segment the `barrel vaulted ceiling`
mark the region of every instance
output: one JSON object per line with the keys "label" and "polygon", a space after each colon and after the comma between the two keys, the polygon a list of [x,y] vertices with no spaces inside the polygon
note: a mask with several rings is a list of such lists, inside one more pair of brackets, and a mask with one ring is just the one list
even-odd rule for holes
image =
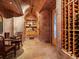
{"label": "barrel vaulted ceiling", "polygon": [[[56,1],[54,0],[0,0],[0,15],[1,15],[7,18],[11,17],[15,17],[23,15],[23,11],[22,13],[23,9],[23,8],[21,7],[26,6],[27,8],[28,5],[33,7],[33,11],[37,11],[40,12],[40,10],[47,9],[54,9],[56,6]],[[26,7],[24,7],[24,8],[25,8]]]}
{"label": "barrel vaulted ceiling", "polygon": [[31,4],[32,1],[33,7],[34,12],[35,11],[39,11],[45,9],[55,9],[56,5],[56,0],[23,0],[21,1],[25,4]]}

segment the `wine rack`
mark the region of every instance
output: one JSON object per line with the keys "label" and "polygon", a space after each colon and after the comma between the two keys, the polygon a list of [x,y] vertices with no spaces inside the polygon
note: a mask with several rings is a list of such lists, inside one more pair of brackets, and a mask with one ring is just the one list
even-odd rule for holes
{"label": "wine rack", "polygon": [[79,56],[79,31],[75,31],[75,44],[74,42],[75,46],[75,54],[78,58]]}
{"label": "wine rack", "polygon": [[63,30],[62,33],[62,49],[66,51],[66,52],[72,56],[73,54],[74,56],[79,58],[79,0],[62,0],[62,23],[63,21],[62,25],[63,23],[62,30]]}
{"label": "wine rack", "polygon": [[[63,15],[62,13],[63,16],[62,19],[65,20],[65,15],[63,14],[65,14],[64,10],[65,12],[64,4],[65,4],[64,0],[62,2],[62,7],[63,5],[62,10]],[[62,40],[62,46],[64,50],[65,48],[65,35],[62,35],[63,39]],[[62,26],[63,30],[62,34],[65,34],[65,26]],[[63,21],[63,25],[65,25],[65,21]]]}
{"label": "wine rack", "polygon": [[38,27],[37,24],[37,20],[26,20],[25,25],[25,31],[27,36],[33,36],[38,35],[38,29],[37,31]]}

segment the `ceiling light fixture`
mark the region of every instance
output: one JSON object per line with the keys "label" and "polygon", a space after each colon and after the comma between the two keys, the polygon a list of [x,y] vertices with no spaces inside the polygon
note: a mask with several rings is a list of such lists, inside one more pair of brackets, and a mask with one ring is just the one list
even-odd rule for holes
{"label": "ceiling light fixture", "polygon": [[12,4],[12,2],[9,3]]}

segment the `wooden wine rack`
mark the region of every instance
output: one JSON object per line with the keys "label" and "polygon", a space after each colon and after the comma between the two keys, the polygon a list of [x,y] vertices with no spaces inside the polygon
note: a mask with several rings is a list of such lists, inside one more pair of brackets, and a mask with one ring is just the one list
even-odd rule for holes
{"label": "wooden wine rack", "polygon": [[63,30],[62,33],[62,49],[64,50],[71,55],[73,55],[77,57],[79,57],[79,0],[62,0],[62,23],[63,21],[62,25],[63,23],[62,30]]}

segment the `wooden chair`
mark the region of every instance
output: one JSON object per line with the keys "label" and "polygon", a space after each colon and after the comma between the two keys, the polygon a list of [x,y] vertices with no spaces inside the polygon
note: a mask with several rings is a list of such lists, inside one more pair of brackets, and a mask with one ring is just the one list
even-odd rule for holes
{"label": "wooden chair", "polygon": [[16,39],[18,39],[20,42],[21,47],[23,45],[22,42],[22,35],[18,35],[17,34]]}
{"label": "wooden chair", "polygon": [[4,35],[5,39],[10,37],[10,33],[9,32],[5,32]]}
{"label": "wooden chair", "polygon": [[19,36],[15,36],[17,37],[13,39],[11,44],[15,44],[16,45],[16,49],[20,49],[20,46],[22,46],[22,38]]}
{"label": "wooden chair", "polygon": [[0,36],[0,57],[1,55],[3,59],[7,59],[6,58],[9,54],[11,52],[11,50],[16,58],[16,50],[15,45],[5,45],[5,41],[3,37],[4,36]]}
{"label": "wooden chair", "polygon": [[17,32],[16,35],[17,35],[16,38],[17,39],[20,41],[20,45],[23,46],[22,41],[22,32]]}

